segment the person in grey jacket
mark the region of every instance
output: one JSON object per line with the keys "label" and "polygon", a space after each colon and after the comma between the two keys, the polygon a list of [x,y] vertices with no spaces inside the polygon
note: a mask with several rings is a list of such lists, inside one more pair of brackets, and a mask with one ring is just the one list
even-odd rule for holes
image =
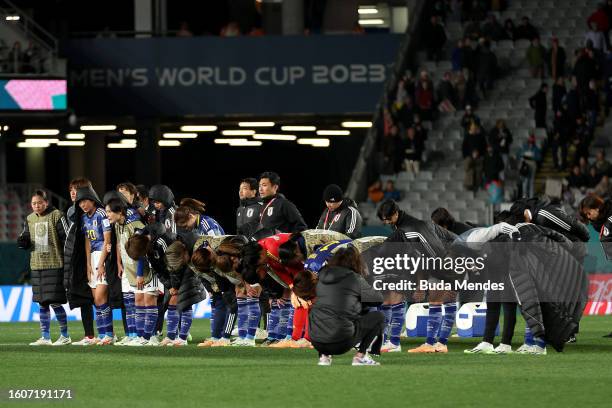
{"label": "person in grey jacket", "polygon": [[326,187],[323,194],[323,199],[327,207],[323,212],[317,225],[317,229],[321,229],[330,230],[342,233],[348,236],[352,239],[356,239],[361,237],[362,218],[354,201],[343,196],[343,191],[338,185],[332,184]]}
{"label": "person in grey jacket", "polygon": [[383,304],[383,295],[375,290],[364,280],[363,263],[357,250],[350,246],[339,250],[329,261],[328,266],[319,271],[318,282],[316,286],[316,297],[309,316],[309,331],[312,344],[319,353],[319,365],[331,365],[332,355],[344,354],[355,347],[359,349],[353,359],[352,365],[380,365],[368,355],[368,348],[372,354],[379,354],[382,343],[385,321],[383,312],[369,312],[369,307]]}

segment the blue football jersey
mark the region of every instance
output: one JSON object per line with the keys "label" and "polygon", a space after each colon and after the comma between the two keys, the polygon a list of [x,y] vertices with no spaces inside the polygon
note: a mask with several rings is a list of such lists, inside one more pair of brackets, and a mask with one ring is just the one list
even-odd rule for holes
{"label": "blue football jersey", "polygon": [[103,208],[97,208],[91,217],[86,214],[83,214],[82,219],[83,224],[82,227],[83,232],[86,238],[90,240],[91,252],[102,251],[104,244],[104,232],[111,232],[111,227],[110,223]]}
{"label": "blue football jersey", "polygon": [[141,219],[140,213],[139,213],[135,207],[128,207],[126,213],[127,217],[126,218],[126,224],[128,224],[135,221],[140,221]]}
{"label": "blue football jersey", "polygon": [[339,241],[334,241],[327,244],[323,245],[318,248],[306,259],[305,264],[305,269],[317,273],[325,266],[327,262],[333,255],[338,247],[352,242],[352,240],[341,240]]}
{"label": "blue football jersey", "polygon": [[217,221],[210,217],[201,214],[197,227],[197,233],[201,236],[216,236],[225,235],[224,230]]}

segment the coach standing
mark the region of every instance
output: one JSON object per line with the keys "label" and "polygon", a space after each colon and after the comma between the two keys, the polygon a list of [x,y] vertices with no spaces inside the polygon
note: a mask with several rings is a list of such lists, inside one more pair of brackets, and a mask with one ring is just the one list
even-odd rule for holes
{"label": "coach standing", "polygon": [[261,200],[258,196],[258,181],[254,178],[246,178],[240,181],[239,191],[240,205],[237,211],[237,234],[246,236],[250,236],[257,230],[259,223],[259,219],[262,207]]}
{"label": "coach standing", "polygon": [[361,237],[362,218],[354,201],[345,197],[341,188],[338,185],[332,184],[326,187],[323,194],[323,199],[327,207],[323,212],[317,225],[317,229],[322,229],[334,231],[342,233],[348,236],[352,239],[356,239]]}
{"label": "coach standing", "polygon": [[287,200],[283,194],[277,193],[280,186],[280,177],[275,172],[265,172],[260,176],[259,185],[259,193],[262,200],[262,209],[260,215],[260,226],[266,229],[286,233],[291,233],[300,232],[308,228],[302,216],[297,208],[291,201]]}

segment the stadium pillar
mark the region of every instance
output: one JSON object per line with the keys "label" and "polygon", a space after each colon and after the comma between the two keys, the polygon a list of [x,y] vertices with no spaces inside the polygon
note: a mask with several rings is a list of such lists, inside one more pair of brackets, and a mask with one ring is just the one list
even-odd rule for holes
{"label": "stadium pillar", "polygon": [[352,33],[355,24],[359,18],[358,12],[359,0],[327,0],[323,21],[323,31],[326,33]]}
{"label": "stadium pillar", "polygon": [[139,184],[144,184],[148,186],[161,183],[161,158],[160,149],[158,145],[158,141],[161,135],[161,130],[158,122],[153,122],[146,127],[141,125],[142,132],[139,132],[138,145],[138,153],[135,159],[135,178]]}
{"label": "stadium pillar", "polygon": [[303,0],[284,0],[282,4],[282,35],[302,35],[304,31],[304,4]]}
{"label": "stadium pillar", "polygon": [[[134,30],[138,32],[145,32],[149,33],[153,31],[153,5],[151,0],[134,0]],[[150,37],[150,34],[140,34],[136,37]]]}
{"label": "stadium pillar", "polygon": [[85,174],[85,149],[79,148],[70,148],[69,151],[69,173],[72,178],[86,175]]}
{"label": "stadium pillar", "polygon": [[27,148],[25,153],[26,159],[26,181],[29,183],[34,183],[45,184],[45,148]]}
{"label": "stadium pillar", "polygon": [[86,137],[86,143],[84,157],[84,163],[85,177],[89,178],[93,186],[96,191],[106,191],[106,142],[103,134],[88,134]]}

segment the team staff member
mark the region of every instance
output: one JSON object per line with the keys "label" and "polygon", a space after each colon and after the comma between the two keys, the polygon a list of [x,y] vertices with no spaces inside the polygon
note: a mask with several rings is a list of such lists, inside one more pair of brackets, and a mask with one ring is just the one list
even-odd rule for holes
{"label": "team staff member", "polygon": [[277,193],[280,186],[280,177],[275,172],[265,172],[260,176],[259,185],[259,193],[262,199],[262,210],[260,214],[260,227],[274,231],[288,233],[300,232],[308,228],[301,214],[295,205],[291,201],[287,200],[283,194]]}
{"label": "team staff member", "polygon": [[344,234],[348,236],[352,239],[361,238],[362,218],[354,201],[348,198],[343,197],[343,191],[338,185],[332,184],[326,187],[323,194],[323,198],[327,208],[322,214],[317,225],[317,229],[322,229],[336,231]]}
{"label": "team staff member", "polygon": [[260,221],[259,218],[261,213],[262,205],[261,200],[258,196],[258,181],[254,178],[245,178],[240,182],[239,191],[240,204],[237,210],[237,235],[251,236],[257,229]]}

